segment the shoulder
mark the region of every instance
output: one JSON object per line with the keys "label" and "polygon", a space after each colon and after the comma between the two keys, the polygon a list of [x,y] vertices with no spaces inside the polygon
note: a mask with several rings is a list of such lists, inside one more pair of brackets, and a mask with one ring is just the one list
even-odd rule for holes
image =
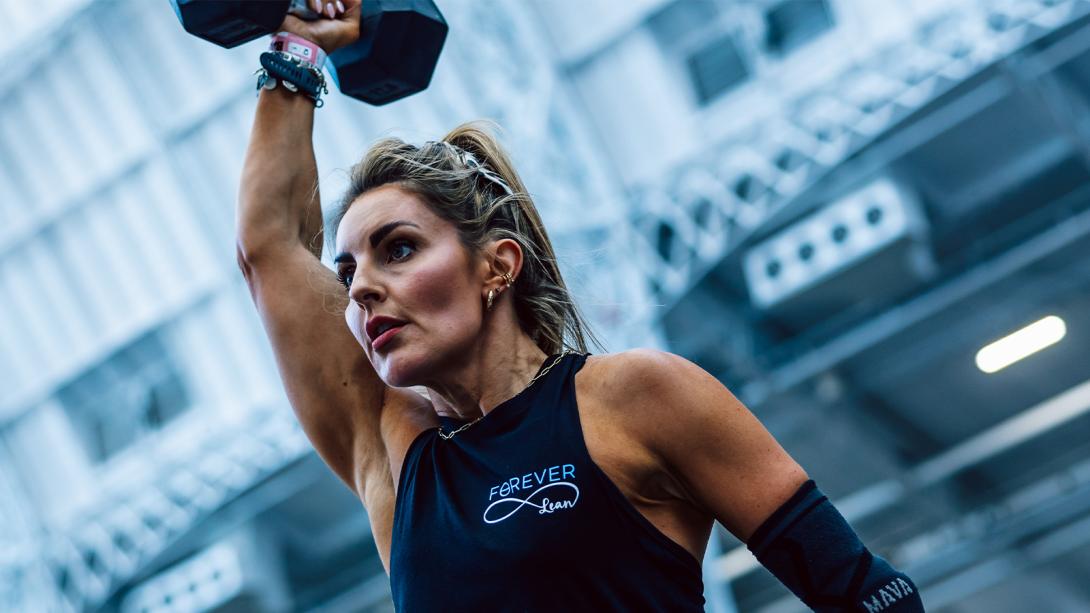
{"label": "shoulder", "polygon": [[687,392],[703,392],[725,389],[721,383],[699,366],[684,357],[669,352],[651,348],[635,348],[624,352],[589,356],[584,368],[588,370],[602,392],[618,401],[637,402],[641,404],[683,395]]}
{"label": "shoulder", "polygon": [[655,349],[641,348],[603,356],[595,364],[592,384],[587,388],[596,390],[594,396],[602,414],[620,431],[624,432],[631,443],[637,444],[668,465],[683,456],[689,461],[698,449],[718,449],[722,453],[743,455],[776,447],[766,429],[746,406],[720,381],[697,364],[679,355]]}
{"label": "shoulder", "polygon": [[[653,446],[659,437],[697,426],[712,414],[729,410],[740,403],[718,380],[698,365],[683,357],[669,352],[651,348],[637,348],[622,352],[588,357],[584,370],[588,370],[587,390],[592,393],[602,410],[621,420],[641,441]],[[670,436],[668,440],[677,441],[677,436]]]}
{"label": "shoulder", "polygon": [[656,469],[669,476],[698,508],[708,511],[734,534],[743,540],[809,477],[760,422],[721,382],[696,364],[676,354],[652,349],[637,349],[601,358],[598,362],[595,387],[602,389],[601,410],[610,416],[615,431],[624,433],[627,444],[639,450],[655,462]]}
{"label": "shoulder", "polygon": [[595,374],[595,378],[602,378],[609,382],[631,383],[663,371],[669,371],[692,363],[680,356],[669,352],[651,348],[634,348],[623,352],[604,354],[593,354],[588,357],[584,368],[592,370]]}
{"label": "shoulder", "polygon": [[652,349],[635,349],[595,359],[586,388],[595,392],[591,397],[602,433],[598,436],[627,457],[638,457],[643,471],[653,473],[657,482],[670,483],[669,491],[713,517],[743,541],[810,476],[750,411],[713,375],[678,354]]}

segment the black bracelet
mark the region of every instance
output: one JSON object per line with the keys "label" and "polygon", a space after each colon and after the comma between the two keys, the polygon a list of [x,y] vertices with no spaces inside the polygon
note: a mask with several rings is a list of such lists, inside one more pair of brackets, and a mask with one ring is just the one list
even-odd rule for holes
{"label": "black bracelet", "polygon": [[328,93],[324,77],[320,69],[290,54],[277,51],[266,51],[259,56],[262,67],[255,73],[259,75],[257,89],[266,88],[270,89],[275,86],[277,79],[289,91],[301,91],[313,101],[316,107],[322,107],[321,93]]}

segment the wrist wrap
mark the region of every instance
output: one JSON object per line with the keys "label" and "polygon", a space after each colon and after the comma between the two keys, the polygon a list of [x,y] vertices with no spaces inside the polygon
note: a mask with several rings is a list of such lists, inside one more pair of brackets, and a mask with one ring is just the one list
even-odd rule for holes
{"label": "wrist wrap", "polygon": [[807,605],[819,613],[873,613],[888,611],[895,613],[915,613],[924,611],[917,588],[907,576],[891,567],[885,560],[872,554],[863,544],[848,523],[817,487],[813,480],[807,480],[794,495],[761,524],[748,541],[747,546],[762,564]]}
{"label": "wrist wrap", "polygon": [[285,52],[313,65],[320,69],[325,65],[326,55],[320,46],[300,36],[287,32],[279,32],[271,36],[269,50]]}

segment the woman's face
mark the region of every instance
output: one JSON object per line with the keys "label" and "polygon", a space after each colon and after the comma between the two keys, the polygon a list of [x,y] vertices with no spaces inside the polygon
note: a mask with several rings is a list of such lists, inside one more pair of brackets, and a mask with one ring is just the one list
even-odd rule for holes
{"label": "woman's face", "polygon": [[[397,387],[425,384],[426,375],[458,365],[459,359],[469,354],[481,327],[483,307],[482,290],[489,271],[483,257],[471,258],[468,250],[460,242],[454,226],[436,215],[415,195],[394,185],[387,185],[367,192],[353,203],[341,222],[337,234],[336,271],[347,286],[350,299],[345,315],[349,329],[366,352],[377,374],[389,385]],[[407,323],[390,340],[376,349],[365,331],[367,320],[377,315],[388,316]]]}

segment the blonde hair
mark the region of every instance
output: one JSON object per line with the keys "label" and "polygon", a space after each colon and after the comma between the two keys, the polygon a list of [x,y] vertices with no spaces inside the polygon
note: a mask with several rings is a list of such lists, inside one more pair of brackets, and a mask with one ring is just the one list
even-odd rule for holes
{"label": "blonde hair", "polygon": [[453,129],[440,141],[430,141],[418,147],[397,138],[379,140],[349,172],[349,185],[332,220],[332,237],[350,207],[363,194],[382,185],[395,184],[419,196],[435,214],[454,225],[462,243],[474,257],[492,240],[510,238],[518,243],[523,253],[523,266],[512,288],[515,308],[520,326],[546,354],[552,355],[570,348],[586,354],[588,338],[600,349],[605,350],[574,302],[561,275],[553,248],[533,201],[512,164],[509,156],[488,128],[496,126],[490,122],[477,121],[463,124]]}

